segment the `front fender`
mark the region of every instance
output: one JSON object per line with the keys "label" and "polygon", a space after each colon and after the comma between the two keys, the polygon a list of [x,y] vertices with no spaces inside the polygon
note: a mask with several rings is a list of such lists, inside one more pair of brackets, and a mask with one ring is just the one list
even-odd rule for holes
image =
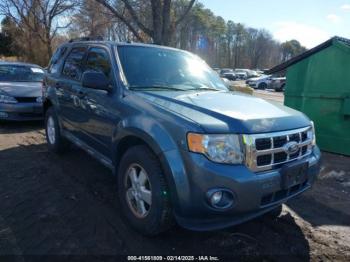
{"label": "front fender", "polygon": [[185,146],[180,135],[177,137],[172,135],[158,122],[153,118],[148,118],[143,115],[142,116],[130,118],[121,121],[114,131],[112,140],[113,148],[113,160],[116,167],[119,163],[118,158],[119,153],[118,150],[119,144],[128,137],[134,137],[140,139],[149,146],[159,159],[163,170],[165,174],[168,185],[170,198],[173,206],[176,212],[180,211],[180,203],[181,199],[188,199],[187,197],[190,193],[189,180],[186,174],[185,166],[180,152],[180,148]]}

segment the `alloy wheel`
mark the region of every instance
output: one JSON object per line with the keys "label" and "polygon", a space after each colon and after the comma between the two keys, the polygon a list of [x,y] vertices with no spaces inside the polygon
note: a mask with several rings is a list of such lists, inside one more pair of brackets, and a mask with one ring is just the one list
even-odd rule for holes
{"label": "alloy wheel", "polygon": [[47,121],[47,133],[48,139],[50,143],[50,144],[54,144],[55,142],[55,131],[56,133],[55,128],[54,121],[52,116],[49,116],[48,120]]}
{"label": "alloy wheel", "polygon": [[127,169],[125,177],[126,197],[127,202],[130,209],[137,218],[143,218],[147,216],[151,208],[152,202],[152,193],[150,181],[147,173],[139,164],[133,164]]}

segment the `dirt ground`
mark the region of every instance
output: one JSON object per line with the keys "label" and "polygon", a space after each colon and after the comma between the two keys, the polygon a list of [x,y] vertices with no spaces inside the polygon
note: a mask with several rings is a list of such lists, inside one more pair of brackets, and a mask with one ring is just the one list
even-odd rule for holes
{"label": "dirt ground", "polygon": [[313,189],[284,205],[283,214],[276,220],[261,218],[225,230],[203,233],[193,232],[176,227],[162,236],[151,238],[142,237],[129,228],[120,216],[116,191],[116,181],[110,171],[82,151],[76,148],[61,156],[49,153],[46,146],[42,127],[43,123],[0,123],[0,255],[19,255],[13,258],[17,261],[27,261],[35,255],[78,255],[83,261],[108,256],[114,257],[120,255],[209,255],[231,261],[242,256],[247,259],[256,257],[268,261],[326,261],[331,260],[350,261],[350,158],[323,152],[323,162],[321,175]]}
{"label": "dirt ground", "polygon": [[282,92],[276,92],[273,90],[254,90],[254,95],[256,96],[264,99],[276,101],[283,104],[284,100],[284,96]]}

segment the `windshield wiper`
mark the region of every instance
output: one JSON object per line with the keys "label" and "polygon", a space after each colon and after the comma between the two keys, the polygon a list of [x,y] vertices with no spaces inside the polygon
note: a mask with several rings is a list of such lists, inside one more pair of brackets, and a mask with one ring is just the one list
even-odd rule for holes
{"label": "windshield wiper", "polygon": [[164,90],[181,91],[187,91],[184,89],[179,88],[163,85],[149,85],[147,86],[129,86],[129,89],[132,90],[150,90],[148,89],[157,90]]}
{"label": "windshield wiper", "polygon": [[207,86],[195,83],[188,82],[188,83],[181,84],[181,85],[186,86],[190,86],[191,88],[185,90],[188,91],[198,90],[207,91],[222,91],[219,89],[211,87],[207,87]]}
{"label": "windshield wiper", "polygon": [[205,87],[201,87],[199,88],[195,88],[190,90],[200,90],[215,91],[223,91],[215,88]]}

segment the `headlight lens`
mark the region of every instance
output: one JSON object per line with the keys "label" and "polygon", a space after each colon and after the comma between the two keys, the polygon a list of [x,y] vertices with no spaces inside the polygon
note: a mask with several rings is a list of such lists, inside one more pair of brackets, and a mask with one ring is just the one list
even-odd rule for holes
{"label": "headlight lens", "polygon": [[315,146],[316,144],[316,139],[315,130],[314,123],[313,121],[309,121],[311,122],[311,127],[312,127],[308,132],[307,136],[309,137],[307,138],[312,140],[312,145]]}
{"label": "headlight lens", "polygon": [[0,103],[12,103],[10,104],[14,103],[17,103],[17,100],[13,97],[5,95],[0,94]]}
{"label": "headlight lens", "polygon": [[37,96],[36,102],[41,103],[43,102],[43,100],[42,96],[38,97]]}
{"label": "headlight lens", "polygon": [[189,133],[187,137],[188,147],[191,152],[199,153],[203,154],[208,157],[211,161],[219,163],[234,164],[239,164],[243,163],[244,159],[244,154],[243,154],[240,142],[240,137],[237,135],[209,135],[203,134]]}

